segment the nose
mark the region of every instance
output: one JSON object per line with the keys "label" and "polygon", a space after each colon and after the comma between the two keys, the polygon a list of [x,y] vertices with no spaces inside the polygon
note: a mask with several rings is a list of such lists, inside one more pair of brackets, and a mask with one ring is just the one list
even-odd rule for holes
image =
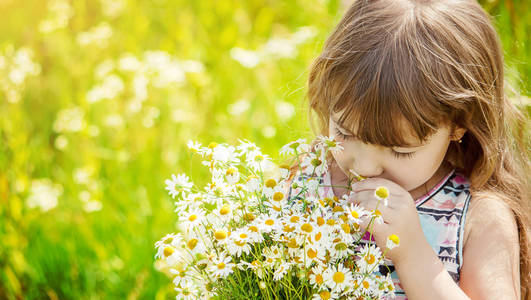
{"label": "nose", "polygon": [[355,153],[355,157],[353,157],[352,170],[358,174],[364,177],[376,177],[382,174],[383,170],[380,160],[378,158],[378,150],[374,147],[370,145],[360,145]]}

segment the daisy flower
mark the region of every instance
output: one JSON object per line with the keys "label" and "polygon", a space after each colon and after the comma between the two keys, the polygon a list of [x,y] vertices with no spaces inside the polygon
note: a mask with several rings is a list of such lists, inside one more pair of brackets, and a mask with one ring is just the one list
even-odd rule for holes
{"label": "daisy flower", "polygon": [[352,203],[346,208],[346,212],[350,221],[357,224],[361,223],[361,222],[360,218],[365,215],[367,213],[364,208],[357,204],[352,204]]}
{"label": "daisy flower", "polygon": [[277,267],[275,271],[274,270],[273,279],[276,281],[282,279],[287,272],[288,272],[291,267],[291,264],[286,262],[283,262]]}
{"label": "daisy flower", "polygon": [[350,270],[346,268],[341,264],[338,264],[337,267],[332,266],[324,272],[324,277],[326,285],[335,291],[341,292],[352,283],[349,282],[352,280],[352,274]]}
{"label": "daisy flower", "polygon": [[271,164],[272,164],[271,159],[268,155],[260,153],[261,152],[255,151],[247,154],[247,158],[246,161],[248,166],[255,172],[262,172],[267,169],[269,169]]}
{"label": "daisy flower", "polygon": [[272,214],[269,215],[261,215],[258,219],[256,226],[257,225],[260,231],[261,232],[268,233],[272,231],[277,231],[281,229],[282,227],[282,223],[280,219],[276,216]]}
{"label": "daisy flower", "polygon": [[193,284],[192,279],[193,271],[189,266],[182,264],[177,264],[177,265],[169,270],[171,274],[175,275],[174,279],[173,277],[173,282],[175,286],[188,286],[192,284]]}
{"label": "daisy flower", "polygon": [[174,247],[179,247],[182,242],[182,234],[180,233],[174,234],[176,233],[170,233],[172,234],[168,234],[165,236],[160,240],[155,243],[156,248],[158,249],[164,246],[169,245],[170,245]]}
{"label": "daisy flower", "polygon": [[333,291],[323,290],[313,295],[312,300],[324,300],[335,299],[339,299],[339,295],[335,292]]}
{"label": "daisy flower", "polygon": [[247,232],[249,233],[249,239],[250,243],[260,243],[264,241],[264,238],[258,226],[253,222],[254,223],[250,224],[247,228]]}
{"label": "daisy flower", "polygon": [[285,155],[283,156],[292,155],[296,152],[299,154],[310,151],[310,147],[311,146],[306,143],[306,139],[299,139],[297,140],[289,143],[281,147],[280,152],[279,150],[280,155]]}
{"label": "daisy flower", "polygon": [[388,249],[392,249],[399,246],[400,240],[398,236],[394,234],[391,234],[387,239],[386,246]]}
{"label": "daisy flower", "polygon": [[247,140],[243,140],[239,139],[240,145],[236,148],[240,151],[240,155],[247,155],[249,152],[260,151],[260,148],[258,147],[253,143]]}
{"label": "daisy flower", "polygon": [[234,166],[230,166],[225,172],[225,177],[228,183],[231,184],[235,184],[239,182],[240,176],[239,170]]}
{"label": "daisy flower", "polygon": [[244,229],[239,229],[231,233],[231,238],[227,244],[226,247],[230,254],[239,257],[243,253],[249,254],[251,248],[249,244],[250,240],[250,234],[248,230]]}
{"label": "daisy flower", "polygon": [[344,150],[342,144],[341,146],[341,142],[336,141],[335,138],[336,137],[332,137],[320,135],[317,138],[320,142],[321,143],[328,148],[328,150],[334,153],[338,153]]}
{"label": "daisy flower", "polygon": [[170,179],[165,180],[166,188],[164,189],[168,190],[171,197],[174,198],[182,192],[185,191],[189,192],[193,185],[189,180],[188,176],[184,174],[180,174],[176,176],[172,174]]}
{"label": "daisy flower", "polygon": [[195,141],[189,140],[188,139],[187,146],[191,151],[195,153],[199,151],[201,147],[201,143]]}
{"label": "daisy flower", "polygon": [[205,219],[205,212],[200,208],[196,208],[186,212],[182,211],[178,213],[179,217],[179,225],[183,228],[188,232],[192,231],[192,230],[198,226],[200,226]]}
{"label": "daisy flower", "polygon": [[358,266],[362,272],[369,272],[372,270],[374,270],[379,263],[381,258],[381,250],[374,245],[364,245],[361,250],[357,255],[360,259],[356,261]]}
{"label": "daisy flower", "polygon": [[311,273],[309,277],[309,278],[310,283],[318,290],[320,290],[325,287],[324,286],[324,274],[325,268],[322,264],[318,264],[311,269]]}
{"label": "daisy flower", "polygon": [[231,257],[226,255],[226,253],[221,253],[219,256],[213,259],[213,263],[209,268],[210,273],[211,273],[214,278],[224,278],[231,274],[233,271],[234,266],[235,268],[235,264],[231,262],[232,258]]}
{"label": "daisy flower", "polygon": [[239,163],[239,158],[237,157],[237,153],[235,152],[235,148],[232,146],[227,146],[222,144],[212,149],[212,159],[215,163],[216,164],[224,164],[231,163],[229,164]]}

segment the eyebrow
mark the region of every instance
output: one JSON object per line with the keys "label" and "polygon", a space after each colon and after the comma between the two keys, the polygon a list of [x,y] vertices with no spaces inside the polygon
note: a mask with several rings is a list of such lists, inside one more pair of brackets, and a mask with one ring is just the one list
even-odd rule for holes
{"label": "eyebrow", "polygon": [[[349,130],[345,128],[333,117],[331,117],[332,120],[336,125],[338,127],[355,137],[359,139],[359,137],[355,134]],[[415,144],[400,146],[393,146],[393,148],[417,148],[423,146],[423,144],[421,143],[419,144]]]}

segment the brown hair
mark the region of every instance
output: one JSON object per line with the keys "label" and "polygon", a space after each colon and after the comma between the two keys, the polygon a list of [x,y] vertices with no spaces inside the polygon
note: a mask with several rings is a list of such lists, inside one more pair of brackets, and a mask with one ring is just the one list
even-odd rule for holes
{"label": "brown hair", "polygon": [[519,229],[521,286],[522,298],[529,297],[530,279],[530,175],[528,121],[505,94],[504,85],[503,55],[498,35],[492,25],[490,18],[476,1],[381,0],[377,1],[358,0],[353,3],[325,43],[323,51],[315,60],[310,69],[308,95],[311,113],[315,112],[318,118],[318,130],[312,122],[312,128],[320,134],[328,135],[329,117],[332,112],[344,111],[339,122],[347,129],[356,128],[357,135],[363,142],[385,146],[405,145],[404,124],[418,137],[419,141],[424,141],[442,125],[458,126],[467,130],[460,143],[451,142],[445,160],[471,180],[471,193],[476,197],[494,194],[512,209]]}

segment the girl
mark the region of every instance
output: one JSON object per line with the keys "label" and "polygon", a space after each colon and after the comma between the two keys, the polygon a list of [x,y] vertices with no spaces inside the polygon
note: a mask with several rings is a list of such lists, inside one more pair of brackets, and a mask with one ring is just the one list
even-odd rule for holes
{"label": "girl", "polygon": [[[488,16],[475,1],[458,0],[446,1],[412,0],[358,0],[353,3],[324,45],[323,50],[310,69],[308,96],[311,110],[318,116],[320,134],[334,136],[343,143],[344,151],[333,155],[332,164],[323,178],[325,185],[333,186],[333,193],[340,197],[350,191],[336,186],[345,186],[357,174],[369,178],[351,185],[349,200],[371,210],[377,207],[373,189],[381,185],[387,186],[391,194],[388,206],[379,206],[385,223],[373,226],[376,244],[385,249],[386,237],[394,233],[401,238],[400,246],[388,252],[398,297],[416,299],[530,299],[530,257],[529,154],[525,146],[526,121],[504,94],[503,61],[499,40]],[[519,145],[519,151],[513,151],[513,145]]]}

